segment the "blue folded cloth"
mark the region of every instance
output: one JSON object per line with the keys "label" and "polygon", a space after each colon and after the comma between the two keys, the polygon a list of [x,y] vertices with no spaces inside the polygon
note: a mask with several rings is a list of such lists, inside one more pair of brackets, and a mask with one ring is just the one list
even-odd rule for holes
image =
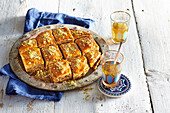
{"label": "blue folded cloth", "polygon": [[[78,25],[83,27],[90,28],[94,22],[93,20],[89,19],[85,19],[83,18],[70,16],[66,14],[59,13],[41,12],[34,8],[30,9],[29,9],[26,15],[24,31],[24,33],[28,32],[36,28],[47,25],[54,24],[69,24]],[[5,75],[10,76],[7,86],[6,90],[6,94],[9,95],[15,95],[17,94],[32,98],[37,99],[47,100],[52,101],[60,101],[61,97],[62,99],[63,92],[48,91],[35,88],[26,84],[16,77],[16,76],[11,69],[10,65],[8,64],[5,65],[5,66],[1,68],[0,72],[0,76]]]}
{"label": "blue folded cloth", "polygon": [[78,25],[84,27],[89,28],[94,24],[94,20],[81,18],[79,17],[75,17],[67,15],[68,14],[58,13],[43,12],[39,12],[37,9],[33,8],[29,10],[28,11],[26,17],[24,31],[24,35],[27,31],[28,32],[36,28],[41,27],[46,25],[57,24],[67,24]]}

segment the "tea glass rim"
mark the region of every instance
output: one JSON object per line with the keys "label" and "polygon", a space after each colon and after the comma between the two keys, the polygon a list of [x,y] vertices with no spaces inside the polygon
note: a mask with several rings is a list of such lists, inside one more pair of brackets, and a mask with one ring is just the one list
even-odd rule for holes
{"label": "tea glass rim", "polygon": [[121,23],[125,22],[129,22],[131,17],[131,16],[128,12],[122,11],[116,11],[112,13],[111,12],[110,19],[113,21],[115,21],[112,17],[113,14],[118,13],[124,13],[128,15],[129,17],[129,19],[127,20],[125,20]]}
{"label": "tea glass rim", "polygon": [[[117,53],[119,51],[115,50],[108,50],[104,52],[103,53],[101,57],[101,62],[103,58],[105,53],[109,52],[113,52]],[[121,54],[122,58],[121,62],[119,62],[121,65],[124,60],[124,56],[120,51],[119,54]],[[118,57],[119,57],[119,56],[118,55]]]}

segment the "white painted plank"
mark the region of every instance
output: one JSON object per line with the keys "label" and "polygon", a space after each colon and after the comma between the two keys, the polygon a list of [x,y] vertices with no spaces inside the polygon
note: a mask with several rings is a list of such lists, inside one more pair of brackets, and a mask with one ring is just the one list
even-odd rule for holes
{"label": "white painted plank", "polygon": [[[146,77],[144,73],[142,58],[139,42],[139,40],[137,34],[135,22],[133,16],[131,1],[125,0],[127,1],[121,0],[118,1],[114,0],[110,0],[106,1],[102,0],[94,1],[96,0],[85,0],[79,1],[75,0],[69,1],[70,0],[66,0],[64,1],[60,1],[60,7],[59,12],[69,14],[73,16],[77,16],[81,17],[94,19],[96,21],[95,25],[92,30],[99,34],[101,36],[105,39],[109,39],[111,37],[110,26],[110,15],[113,11],[120,10],[125,10],[129,9],[132,16],[130,28],[129,32],[129,36],[127,41],[123,46],[122,51],[125,57],[123,72],[127,74],[131,80],[132,84],[132,88],[128,95],[124,96],[124,97],[116,99],[114,98],[109,98],[103,95],[99,92],[97,88],[96,83],[90,86],[94,87],[94,90],[90,91],[91,96],[93,99],[93,97],[97,100],[96,97],[101,96],[102,100],[94,101],[90,100],[85,103],[83,99],[84,95],[76,90],[74,91],[65,92],[61,101],[62,102],[56,103],[55,110],[56,113],[68,113],[66,112],[73,113],[107,113],[111,112],[118,113],[122,112],[129,113],[129,112],[136,113],[152,112],[147,85],[146,82]],[[114,48],[118,48],[118,46],[112,46],[109,48],[113,49]]]}
{"label": "white painted plank", "polygon": [[154,110],[155,113],[169,113],[170,111],[169,104],[170,106],[170,96],[167,95],[170,94],[170,85],[169,81],[170,77],[170,59],[169,61],[170,55],[170,40],[169,36],[170,26],[170,1],[166,0],[160,0],[162,1],[156,0],[145,0],[139,1],[133,0],[137,23],[138,28],[139,30],[139,34],[141,42],[142,51],[144,60],[145,68],[147,76],[149,87],[150,92]]}
{"label": "white painted plank", "polygon": [[170,102],[170,96],[169,98],[170,90],[170,83],[169,79],[170,75],[168,74],[157,72],[151,72],[147,73],[150,76],[147,76],[148,81],[151,95],[154,111],[156,113],[161,113],[159,112],[168,113],[170,112],[170,106],[169,108]]}
{"label": "white painted plank", "polygon": [[[24,22],[26,13],[29,8],[36,8],[40,10],[41,11],[58,12],[58,4],[59,4],[58,0],[31,0],[5,0],[1,0],[0,3],[0,30],[0,52],[1,50],[0,59],[0,67],[1,67],[9,62],[8,59],[9,52],[14,42],[23,34],[24,26]],[[8,77],[4,76],[0,78],[0,92],[2,89],[4,94],[0,93],[0,104],[3,103],[3,107],[0,107],[0,113],[28,113],[26,112],[39,113],[46,112],[53,113],[54,111],[54,102],[35,100],[26,97],[20,96],[9,96],[5,95],[5,90],[8,79]]]}
{"label": "white painted plank", "polygon": [[[170,64],[166,62],[169,60],[170,54],[170,44],[169,46],[170,41],[169,37],[170,25],[170,1],[166,0],[159,1],[159,0],[153,1],[155,0],[145,0],[143,1],[134,1],[134,6],[136,14],[137,24],[138,22],[139,33],[141,38],[141,42],[143,51],[146,70],[146,71],[153,70],[164,72],[170,72]],[[154,3],[152,6],[151,3]]]}

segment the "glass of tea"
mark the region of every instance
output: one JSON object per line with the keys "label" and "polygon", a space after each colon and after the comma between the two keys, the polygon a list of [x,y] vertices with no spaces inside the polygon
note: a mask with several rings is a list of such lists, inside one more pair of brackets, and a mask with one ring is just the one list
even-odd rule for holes
{"label": "glass of tea", "polygon": [[120,42],[125,42],[127,38],[128,28],[129,28],[130,18],[131,17],[129,13],[122,11],[115,11],[117,12],[113,12],[110,16],[111,20],[111,27],[112,39],[114,44],[120,44]]}
{"label": "glass of tea", "polygon": [[114,63],[115,57],[117,53],[117,51],[115,50],[110,50],[108,51],[107,51],[103,53],[101,58],[102,70],[103,76],[101,77],[103,77],[102,81],[105,86],[110,87],[114,87],[118,85],[120,77],[120,75],[122,67],[122,63],[124,59],[124,57],[122,53],[119,53],[119,55],[117,59],[116,63]]}

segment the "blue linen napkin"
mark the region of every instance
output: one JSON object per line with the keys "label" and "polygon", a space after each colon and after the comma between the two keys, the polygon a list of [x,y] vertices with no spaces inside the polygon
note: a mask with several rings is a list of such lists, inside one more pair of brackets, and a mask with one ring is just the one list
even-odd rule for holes
{"label": "blue linen napkin", "polygon": [[[30,9],[29,9],[26,15],[24,31],[24,34],[36,28],[47,25],[54,24],[69,24],[78,25],[83,27],[90,28],[94,22],[93,20],[89,19],[85,19],[83,18],[70,16],[66,14],[59,13],[41,12],[34,8]],[[35,99],[39,99],[53,101],[60,101],[64,92],[47,91],[45,90],[38,89],[28,85],[20,80],[21,79],[18,79],[11,69],[10,65],[8,64],[7,64],[1,68],[0,71],[0,76],[5,75],[10,76],[6,89],[6,94],[9,95],[15,95],[17,94]]]}

